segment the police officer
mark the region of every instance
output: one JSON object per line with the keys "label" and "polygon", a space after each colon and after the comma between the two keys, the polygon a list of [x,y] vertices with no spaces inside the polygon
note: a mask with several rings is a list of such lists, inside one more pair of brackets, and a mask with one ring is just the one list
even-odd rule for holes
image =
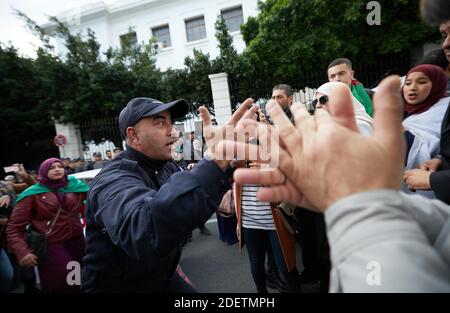
{"label": "police officer", "polygon": [[[215,160],[214,154],[210,153],[206,159],[202,159],[193,170],[181,172],[177,166],[171,159],[171,149],[174,139],[171,135],[172,129],[172,120],[183,117],[188,111],[188,102],[181,100],[165,103],[149,98],[136,98],[131,100],[119,115],[119,125],[120,131],[126,142],[126,150],[106,165],[92,182],[87,198],[87,248],[82,275],[82,291],[89,292],[190,292],[196,291],[178,275],[176,268],[180,258],[182,243],[188,233],[206,222],[216,210],[224,194],[230,187],[231,168],[228,161]],[[233,115],[230,124],[235,124],[245,115],[253,113],[252,100],[248,99]],[[211,120],[206,108],[200,108],[205,127],[211,127]]]}

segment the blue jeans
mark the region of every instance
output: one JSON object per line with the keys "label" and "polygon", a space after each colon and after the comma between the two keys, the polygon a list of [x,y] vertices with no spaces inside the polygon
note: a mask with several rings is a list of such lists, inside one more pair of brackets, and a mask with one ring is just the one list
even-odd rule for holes
{"label": "blue jeans", "polygon": [[4,250],[0,248],[0,293],[5,293],[9,292],[11,287],[14,275],[13,267],[12,266],[10,260],[8,256]]}
{"label": "blue jeans", "polygon": [[269,230],[251,229],[242,227],[243,235],[249,256],[250,261],[251,271],[258,293],[267,293],[265,267],[265,261],[267,250],[271,248],[278,269],[283,275],[288,275],[288,271],[282,253],[281,247],[279,243],[277,234],[275,230]]}

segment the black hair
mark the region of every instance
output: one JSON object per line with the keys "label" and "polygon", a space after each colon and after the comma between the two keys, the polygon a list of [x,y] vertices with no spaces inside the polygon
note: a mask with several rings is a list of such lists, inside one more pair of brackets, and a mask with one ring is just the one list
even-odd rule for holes
{"label": "black hair", "polygon": [[346,64],[350,69],[353,69],[353,67],[352,63],[349,59],[345,58],[340,58],[333,60],[328,66],[327,70],[328,70],[332,67],[342,64]]}
{"label": "black hair", "polygon": [[420,5],[421,15],[424,21],[430,25],[434,26],[435,25],[439,25],[450,21],[450,1],[446,0],[421,0]]}
{"label": "black hair", "polygon": [[288,96],[292,96],[293,94],[293,90],[291,86],[287,84],[279,84],[274,87],[273,87],[272,91],[279,90],[283,90],[286,94]]}
{"label": "black hair", "polygon": [[447,70],[449,63],[449,62],[446,57],[445,53],[443,49],[437,49],[432,51],[427,54],[419,61],[417,65],[426,64],[430,64],[435,65],[442,68],[443,70]]}

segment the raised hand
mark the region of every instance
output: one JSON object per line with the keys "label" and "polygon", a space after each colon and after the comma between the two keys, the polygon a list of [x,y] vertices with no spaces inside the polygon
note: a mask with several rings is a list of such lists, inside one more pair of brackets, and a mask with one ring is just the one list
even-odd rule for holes
{"label": "raised hand", "polygon": [[[269,115],[280,130],[280,140],[286,148],[280,148],[279,161],[279,170],[238,169],[233,177],[239,184],[254,183],[270,186],[261,189],[257,195],[261,201],[287,201],[292,203],[309,202],[311,207],[324,211],[333,203],[354,193],[384,188],[400,189],[402,175],[405,144],[401,124],[403,110],[399,90],[399,77],[389,77],[382,82],[374,98],[375,108],[374,130],[371,138],[364,137],[357,132],[354,123],[351,96],[347,88],[337,88],[330,98],[330,104],[332,116],[324,110],[317,110],[314,116],[310,116],[305,107],[300,104],[294,104],[291,109],[295,120],[295,127],[288,119],[280,107],[272,104],[268,105]],[[229,142],[225,145],[234,146],[243,144]]]}
{"label": "raised hand", "polygon": [[221,168],[225,168],[228,163],[232,161],[233,158],[228,159],[223,157],[222,150],[220,154],[216,154],[217,146],[220,142],[226,138],[233,140],[236,132],[236,127],[238,127],[240,121],[246,119],[256,119],[256,112],[258,111],[258,107],[253,104],[253,99],[250,98],[245,100],[230,118],[226,125],[214,126],[211,121],[211,116],[206,107],[202,106],[199,109],[203,124],[203,134],[207,146],[207,150],[205,153],[209,154],[212,159],[214,159]]}

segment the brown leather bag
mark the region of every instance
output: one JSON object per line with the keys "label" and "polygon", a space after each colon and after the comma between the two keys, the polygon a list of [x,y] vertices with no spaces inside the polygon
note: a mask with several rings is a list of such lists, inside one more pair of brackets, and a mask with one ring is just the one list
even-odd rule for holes
{"label": "brown leather bag", "polygon": [[295,206],[286,202],[284,202],[278,205],[276,205],[272,204],[272,208],[278,213],[280,219],[288,231],[291,235],[295,235],[298,229],[298,224],[299,222],[294,212],[295,210]]}

